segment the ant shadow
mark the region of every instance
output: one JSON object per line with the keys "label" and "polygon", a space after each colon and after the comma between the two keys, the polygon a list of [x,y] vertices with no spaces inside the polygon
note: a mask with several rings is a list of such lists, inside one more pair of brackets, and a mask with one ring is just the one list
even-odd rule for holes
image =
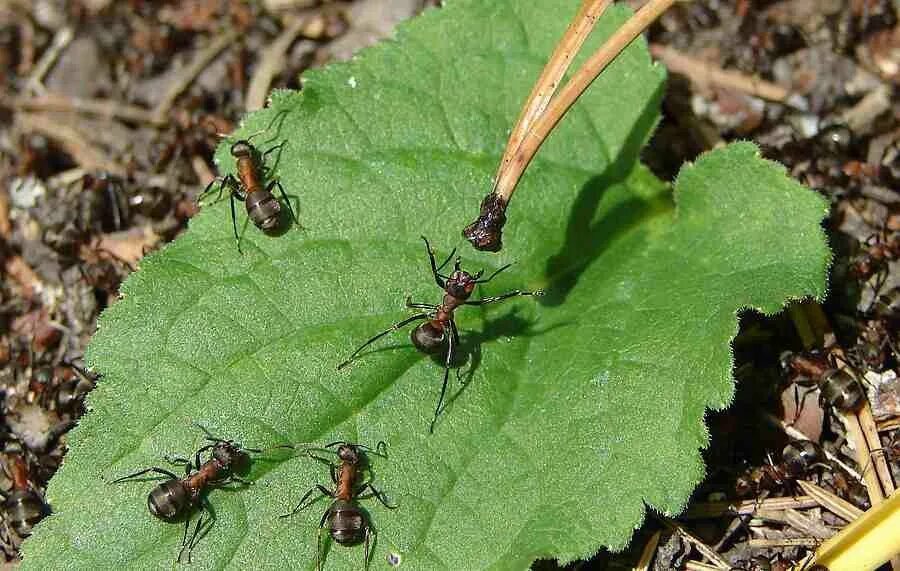
{"label": "ant shadow", "polygon": [[602,173],[590,179],[580,190],[571,208],[565,234],[565,241],[558,251],[548,259],[545,268],[545,276],[552,285],[538,302],[546,306],[557,306],[563,303],[589,265],[603,253],[614,241],[655,209],[653,204],[637,198],[631,198],[616,206],[599,220],[593,221],[605,190],[626,180],[640,157],[640,152],[656,124],[658,104],[663,94],[663,89],[661,85],[656,90],[634,125],[619,153]]}
{"label": "ant shadow", "polygon": [[[511,309],[506,315],[499,318],[486,321],[483,330],[479,332],[461,332],[459,345],[455,350],[451,365],[455,372],[459,389],[449,394],[442,408],[444,411],[467,390],[476,372],[481,366],[483,361],[482,346],[502,338],[533,338],[547,333],[555,329],[567,326],[567,323],[558,323],[539,329],[534,328],[534,322],[518,315],[519,307]],[[444,367],[446,353],[442,351],[436,354],[429,355],[434,363],[442,368]],[[468,366],[465,372],[461,374],[461,370],[468,362]]]}

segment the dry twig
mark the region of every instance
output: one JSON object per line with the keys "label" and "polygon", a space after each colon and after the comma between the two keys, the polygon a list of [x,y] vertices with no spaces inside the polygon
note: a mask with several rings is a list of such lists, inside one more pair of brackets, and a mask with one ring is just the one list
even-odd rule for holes
{"label": "dry twig", "polygon": [[283,69],[285,61],[285,53],[294,42],[301,32],[306,24],[304,18],[294,18],[278,37],[263,53],[258,66],[249,85],[246,98],[246,111],[254,111],[264,107],[269,88],[275,76]]}
{"label": "dry twig", "polygon": [[80,167],[88,171],[99,170],[120,176],[125,176],[125,168],[107,159],[104,153],[90,143],[88,138],[76,129],[70,126],[61,124],[46,115],[20,112],[15,115],[15,127],[25,132],[37,132],[58,142]]}
{"label": "dry twig", "polygon": [[194,56],[193,60],[181,70],[171,82],[166,92],[154,110],[156,120],[163,121],[177,98],[194,80],[221,52],[238,38],[239,30],[231,28],[211,40],[207,46]]}
{"label": "dry twig", "polygon": [[682,53],[669,46],[658,44],[650,44],[651,55],[663,62],[672,73],[683,75],[696,84],[702,86],[713,86],[745,93],[752,96],[767,100],[790,105],[802,109],[807,107],[804,100],[798,96],[793,96],[789,89],[756,77],[752,77],[737,71],[724,70],[709,63]]}
{"label": "dry twig", "polygon": [[108,119],[118,119],[130,122],[147,124],[157,127],[165,126],[165,122],[160,120],[150,111],[137,106],[106,99],[84,99],[49,93],[35,97],[9,97],[13,107],[27,111],[54,111],[73,112],[99,116]]}

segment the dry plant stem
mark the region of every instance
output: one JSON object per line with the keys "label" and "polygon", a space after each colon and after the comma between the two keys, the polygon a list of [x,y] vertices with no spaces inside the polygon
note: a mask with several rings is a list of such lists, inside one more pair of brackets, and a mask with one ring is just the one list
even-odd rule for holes
{"label": "dry plant stem", "polygon": [[613,0],[584,0],[578,12],[555,49],[534,86],[522,110],[508,141],[495,178],[495,185],[533,123],[545,110],[556,91],[562,78],[600,17],[611,4]]}
{"label": "dry plant stem", "polygon": [[212,40],[206,47],[196,54],[193,60],[173,79],[166,92],[154,110],[154,116],[158,121],[163,121],[177,98],[194,80],[221,52],[238,38],[239,31],[235,29],[230,29]]}
{"label": "dry plant stem", "polygon": [[550,102],[542,115],[535,120],[531,129],[524,133],[522,140],[495,182],[494,189],[482,202],[478,219],[464,229],[463,234],[476,249],[496,252],[502,248],[501,233],[506,220],[505,211],[519,181],[525,170],[542,144],[565,114],[602,71],[634,40],[677,0],[650,0],[612,35],[582,66]]}
{"label": "dry plant stem", "polygon": [[802,538],[765,539],[754,538],[748,540],[748,545],[752,548],[758,548],[791,547],[817,547],[821,542],[821,540],[810,537]]}
{"label": "dry plant stem", "polygon": [[861,466],[863,481],[872,506],[880,504],[885,498],[878,476],[870,461],[870,454],[863,431],[855,414],[851,412],[839,415],[847,431],[847,437],[853,448],[857,464]]}
{"label": "dry plant stem", "polygon": [[15,108],[30,111],[56,111],[73,112],[94,115],[109,119],[117,119],[137,123],[143,123],[158,127],[164,126],[166,123],[157,119],[153,113],[140,107],[104,99],[84,99],[54,94],[47,94],[36,97],[12,97],[12,104]]}
{"label": "dry plant stem", "polygon": [[40,94],[44,94],[43,78],[55,63],[59,56],[74,38],[74,32],[71,27],[67,26],[60,29],[55,35],[50,46],[42,55],[35,67],[31,75],[26,82],[26,87],[35,93]]}
{"label": "dry plant stem", "polygon": [[276,39],[263,53],[258,67],[251,80],[246,97],[246,111],[254,111],[264,107],[269,88],[274,77],[283,69],[285,62],[285,54],[299,35],[306,23],[304,18],[294,18]]}
{"label": "dry plant stem", "polygon": [[661,518],[665,525],[676,532],[686,541],[691,544],[706,558],[719,569],[728,570],[732,567],[720,556],[700,539],[689,532],[681,525],[667,518]]}
{"label": "dry plant stem", "polygon": [[797,483],[807,495],[815,500],[817,504],[827,509],[848,522],[852,522],[863,514],[862,510],[830,492],[813,483],[798,479]]}
{"label": "dry plant stem", "polygon": [[719,567],[696,561],[690,561],[685,562],[685,571],[715,571],[719,569]]}
{"label": "dry plant stem", "polygon": [[633,569],[636,571],[650,571],[652,561],[661,537],[661,531],[658,530],[652,534],[643,549],[639,560]]}
{"label": "dry plant stem", "polygon": [[739,502],[707,502],[694,504],[680,517],[686,519],[716,519],[726,515],[745,515],[754,514],[761,511],[769,512],[780,511],[787,509],[800,509],[814,507],[819,505],[812,496],[798,496],[796,497],[773,498],[760,501],[756,500],[750,500]]}
{"label": "dry plant stem", "polygon": [[75,161],[81,167],[87,171],[100,170],[119,176],[125,176],[125,169],[119,165],[107,159],[105,153],[89,143],[87,138],[76,129],[70,126],[61,124],[52,118],[45,115],[20,112],[15,115],[15,128],[25,132],[35,132],[43,135],[58,142]]}
{"label": "dry plant stem", "polygon": [[7,240],[10,238],[12,232],[12,228],[9,217],[9,205],[10,203],[7,189],[4,187],[0,189],[0,238]]}
{"label": "dry plant stem", "polygon": [[877,426],[874,419],[871,407],[867,401],[865,405],[857,413],[857,418],[870,451],[870,461],[874,466],[882,486],[885,497],[890,496],[896,489],[881,441],[878,432]]}
{"label": "dry plant stem", "polygon": [[733,90],[774,102],[792,104],[792,99],[790,90],[779,85],[735,71],[724,70],[709,63],[682,53],[668,46],[659,44],[650,44],[651,55],[664,63],[669,70],[673,73],[685,76],[695,84],[701,86],[713,86]]}

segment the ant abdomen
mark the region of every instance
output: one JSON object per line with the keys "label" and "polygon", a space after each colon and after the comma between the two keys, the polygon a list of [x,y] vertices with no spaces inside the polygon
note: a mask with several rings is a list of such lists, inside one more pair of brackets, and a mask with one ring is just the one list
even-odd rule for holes
{"label": "ant abdomen", "polygon": [[846,371],[841,369],[832,369],[824,374],[820,387],[820,402],[825,405],[829,405],[845,412],[852,412],[858,409],[864,403],[865,395],[858,381]]}
{"label": "ant abdomen", "polygon": [[332,505],[329,510],[328,520],[330,529],[330,533],[334,541],[343,545],[352,545],[360,542],[364,539],[365,521],[363,514],[360,508],[351,502],[340,500],[336,500]]}
{"label": "ant abdomen", "polygon": [[193,506],[191,494],[180,480],[173,479],[161,483],[150,491],[148,498],[148,510],[156,517],[164,521],[173,522],[182,518]]}
{"label": "ant abdomen", "polygon": [[277,227],[281,210],[280,204],[271,192],[264,190],[256,190],[247,195],[245,201],[246,208],[248,215],[254,224],[259,228],[266,231],[271,230]]}
{"label": "ant abdomen", "polygon": [[803,474],[815,464],[822,461],[823,454],[821,448],[813,442],[808,440],[799,440],[788,443],[783,450],[782,454],[782,458],[788,473],[793,476],[799,476]]}
{"label": "ant abdomen", "polygon": [[37,493],[30,490],[13,490],[3,502],[3,513],[16,533],[23,538],[31,534],[32,527],[48,513],[46,505]]}
{"label": "ant abdomen", "polygon": [[414,346],[420,351],[427,354],[437,353],[445,344],[445,331],[444,327],[431,321],[426,321],[413,329],[410,333],[410,338]]}

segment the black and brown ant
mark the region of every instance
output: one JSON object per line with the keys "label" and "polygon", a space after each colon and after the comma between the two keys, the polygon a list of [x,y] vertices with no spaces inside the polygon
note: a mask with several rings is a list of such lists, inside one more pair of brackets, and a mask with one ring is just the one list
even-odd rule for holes
{"label": "black and brown ant", "polygon": [[[115,484],[134,479],[149,473],[155,473],[168,478],[153,488],[148,495],[147,502],[150,513],[165,522],[172,523],[184,520],[185,524],[182,545],[176,561],[180,562],[186,553],[186,562],[190,563],[191,551],[215,523],[215,514],[205,494],[210,488],[221,488],[233,482],[243,485],[249,485],[253,483],[241,477],[249,472],[251,461],[250,453],[262,453],[260,449],[246,448],[231,440],[226,440],[213,436],[204,427],[197,425],[205,433],[205,440],[212,442],[196,450],[194,460],[178,457],[166,457],[171,464],[184,465],[185,473],[181,477],[164,468],[151,467],[116,479],[109,483]],[[190,538],[188,539],[191,516],[199,508],[201,512]],[[203,462],[202,455],[209,452],[209,459]],[[207,524],[203,526],[205,511],[208,515]]]}
{"label": "black and brown ant", "polygon": [[440,396],[428,431],[433,433],[435,424],[442,409],[447,387],[451,365],[460,342],[459,335],[454,316],[455,310],[463,305],[478,306],[499,302],[518,296],[543,296],[543,290],[529,291],[515,290],[496,296],[486,297],[473,301],[469,300],[477,284],[487,283],[512,265],[507,264],[494,271],[488,278],[480,279],[485,270],[480,270],[473,275],[460,269],[460,257],[456,258],[453,271],[449,276],[440,273],[456,253],[455,247],[443,262],[438,266],[432,249],[427,239],[422,235],[429,258],[432,273],[436,284],[445,292],[440,305],[413,302],[408,298],[406,302],[407,308],[426,310],[401,321],[372,337],[354,351],[345,361],[338,365],[338,369],[345,367],[365,348],[382,337],[415,321],[426,320],[411,331],[410,336],[413,345],[420,351],[427,354],[435,354],[446,346],[443,380]]}
{"label": "black and brown ant", "polygon": [[777,463],[768,457],[767,462],[760,466],[752,468],[736,479],[735,490],[739,497],[759,497],[762,491],[772,491],[792,485],[800,477],[806,475],[816,468],[822,468],[830,470],[831,466],[826,462],[824,453],[819,445],[809,440],[795,440],[788,443],[782,451],[781,462]]}
{"label": "black and brown ant", "polygon": [[[364,510],[358,504],[358,500],[375,497],[388,509],[394,509],[399,506],[389,504],[384,494],[374,486],[370,478],[362,480],[361,476],[368,463],[368,459],[361,451],[386,458],[385,442],[379,442],[374,450],[365,445],[338,441],[323,446],[324,451],[335,447],[339,462],[336,464],[330,459],[316,455],[310,450],[306,450],[309,457],[329,466],[332,481],[335,485],[335,490],[329,490],[319,483],[308,490],[290,513],[279,516],[283,518],[290,517],[310,506],[321,497],[327,496],[334,499],[321,518],[317,537],[316,560],[316,570],[321,570],[322,530],[327,527],[333,540],[341,545],[350,546],[365,541],[364,558],[365,568],[368,569],[370,557],[370,536],[374,533]],[[308,498],[317,490],[320,494],[308,502]],[[368,494],[363,493],[370,490]]]}
{"label": "black and brown ant", "polygon": [[[798,410],[798,415],[806,396],[817,387],[820,391],[820,403],[824,406],[830,406],[842,412],[852,412],[858,410],[863,404],[866,398],[862,385],[848,363],[833,353],[810,353],[806,354],[787,354],[783,361],[785,365],[794,375],[793,381],[796,386],[805,386],[810,388],[802,397],[797,394]],[[838,369],[837,360],[843,361],[844,366]]]}
{"label": "black and brown ant", "polygon": [[212,180],[200,195],[200,199],[211,191],[216,183],[220,184],[218,200],[226,186],[230,191],[230,203],[234,234],[239,252],[241,252],[240,241],[236,219],[235,201],[244,202],[248,216],[255,226],[264,231],[272,231],[277,228],[281,213],[281,205],[272,192],[275,187],[279,190],[294,223],[298,223],[287,194],[279,179],[273,178],[264,187],[264,182],[267,177],[266,157],[271,153],[281,149],[283,142],[261,153],[249,141],[256,135],[252,135],[246,139],[239,140],[231,145],[230,152],[236,161],[237,178],[230,173]]}
{"label": "black and brown ant", "polygon": [[6,469],[12,484],[11,489],[7,491],[0,490],[0,497],[2,497],[2,514],[19,537],[24,538],[30,535],[33,526],[50,512],[49,508],[40,494],[30,481],[28,465],[25,456],[20,453],[9,453],[7,456],[9,465]]}

